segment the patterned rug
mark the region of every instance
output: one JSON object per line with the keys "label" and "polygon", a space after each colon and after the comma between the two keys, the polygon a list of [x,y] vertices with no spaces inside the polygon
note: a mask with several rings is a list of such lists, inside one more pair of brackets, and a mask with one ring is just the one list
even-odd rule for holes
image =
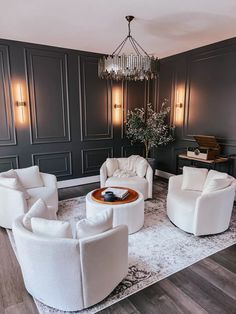
{"label": "patterned rug", "polygon": [[[143,228],[138,232],[129,236],[129,272],[127,276],[109,296],[103,301],[89,309],[76,312],[66,312],[69,313],[80,313],[78,314],[96,313],[101,310],[156,282],[169,276],[174,273],[183,269],[202,259],[236,243],[236,207],[234,209],[230,227],[227,231],[222,234],[212,236],[198,237],[185,233],[173,225],[168,219],[166,215],[166,203],[167,183],[160,181],[154,187],[154,198],[145,202],[145,223]],[[85,196],[76,198],[60,201],[58,219],[71,221],[72,224],[85,217]],[[40,314],[59,314],[66,313],[49,307],[36,300],[35,301]],[[14,247],[14,240],[11,232],[8,232],[11,241]]]}

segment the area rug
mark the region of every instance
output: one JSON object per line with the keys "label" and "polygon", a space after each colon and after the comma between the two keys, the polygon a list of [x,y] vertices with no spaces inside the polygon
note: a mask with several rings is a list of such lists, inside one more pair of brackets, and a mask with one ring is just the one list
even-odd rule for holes
{"label": "area rug", "polygon": [[[168,219],[166,215],[166,202],[167,184],[164,182],[160,182],[154,186],[154,199],[145,202],[145,223],[143,228],[138,232],[129,236],[129,271],[127,276],[109,296],[103,301],[89,309],[76,312],[63,312],[49,307],[36,300],[35,301],[40,314],[54,314],[71,313],[87,314],[96,313],[105,308],[127,297],[136,292],[169,276],[174,273],[179,271],[208,256],[236,243],[236,208],[234,208],[230,227],[225,233],[212,236],[198,237],[185,233],[173,225]],[[58,219],[63,220],[67,220],[73,223],[85,217],[85,196],[76,198],[60,201],[58,215]],[[8,233],[13,246],[14,246],[14,240],[10,230]]]}

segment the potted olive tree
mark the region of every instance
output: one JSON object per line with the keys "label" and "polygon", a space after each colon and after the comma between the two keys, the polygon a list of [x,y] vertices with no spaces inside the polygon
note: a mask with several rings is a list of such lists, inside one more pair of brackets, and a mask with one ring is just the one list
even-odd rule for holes
{"label": "potted olive tree", "polygon": [[154,111],[151,104],[147,104],[147,108],[135,108],[134,111],[128,111],[126,125],[126,132],[127,138],[131,139],[131,144],[136,142],[140,142],[144,144],[145,148],[145,157],[155,171],[155,159],[149,158],[150,150],[155,147],[162,145],[166,145],[174,140],[173,135],[173,131],[174,127],[170,127],[167,123],[167,117],[170,111],[170,107],[167,106],[168,100],[164,99],[159,112]]}

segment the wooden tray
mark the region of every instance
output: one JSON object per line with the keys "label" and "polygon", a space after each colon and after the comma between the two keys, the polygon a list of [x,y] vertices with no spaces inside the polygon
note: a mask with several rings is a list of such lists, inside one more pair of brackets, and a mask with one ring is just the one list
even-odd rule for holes
{"label": "wooden tray", "polygon": [[138,193],[134,190],[128,188],[122,187],[113,187],[111,188],[116,188],[128,190],[129,194],[124,200],[119,200],[111,202],[104,201],[104,199],[102,195],[101,194],[107,187],[103,188],[100,188],[93,191],[91,195],[92,200],[99,203],[113,205],[125,204],[128,203],[133,202],[138,199]]}

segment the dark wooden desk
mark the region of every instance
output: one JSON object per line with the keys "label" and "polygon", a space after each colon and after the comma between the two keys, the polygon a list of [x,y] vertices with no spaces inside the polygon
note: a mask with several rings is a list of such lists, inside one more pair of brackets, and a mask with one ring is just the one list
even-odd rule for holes
{"label": "dark wooden desk", "polygon": [[216,169],[217,167],[217,165],[225,163],[227,166],[229,175],[230,174],[232,174],[232,167],[233,159],[229,157],[219,157],[213,160],[206,160],[193,157],[189,157],[186,153],[184,153],[176,156],[176,174],[179,174],[182,169],[179,167],[179,163],[181,159],[182,160],[190,161],[190,165],[196,167],[198,163],[203,164],[204,164],[205,167],[209,169]]}

